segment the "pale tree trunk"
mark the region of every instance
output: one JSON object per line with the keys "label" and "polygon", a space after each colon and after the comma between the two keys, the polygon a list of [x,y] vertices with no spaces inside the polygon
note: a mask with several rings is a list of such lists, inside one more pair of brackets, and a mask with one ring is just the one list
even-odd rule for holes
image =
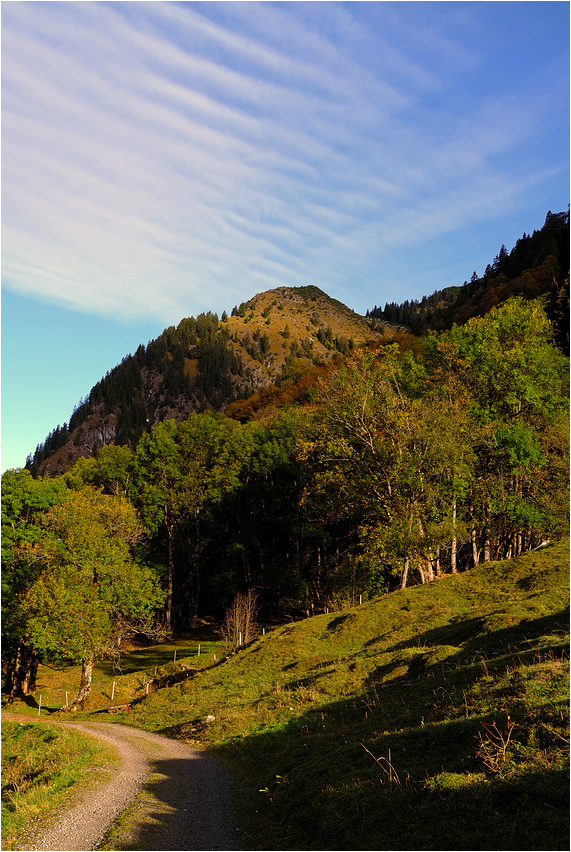
{"label": "pale tree trunk", "polygon": [[[434,580],[434,574],[432,562],[432,555],[430,552],[426,558],[420,557],[419,569],[421,574],[421,580],[423,584],[428,583]],[[419,530],[422,537],[426,534],[421,520],[419,518]]]}
{"label": "pale tree trunk", "polygon": [[470,490],[470,516],[471,520],[470,529],[470,534],[472,550],[472,555],[473,567],[477,567],[479,563],[479,555],[476,526],[474,518],[474,509],[473,494]]}
{"label": "pale tree trunk", "polygon": [[435,572],[437,577],[441,576],[440,550],[440,546],[439,544],[436,548],[435,557]]}
{"label": "pale tree trunk", "polygon": [[477,535],[476,530],[474,526],[472,526],[470,531],[472,550],[472,555],[473,567],[477,567],[479,563],[479,553],[477,541]]}
{"label": "pale tree trunk", "polygon": [[484,544],[484,561],[487,562],[491,560],[491,542],[490,533],[491,511],[490,501],[489,498],[486,502],[485,519]]}
{"label": "pale tree trunk", "polygon": [[453,536],[451,543],[451,570],[452,574],[457,574],[457,539],[455,530],[456,522],[457,509],[456,498],[454,497],[452,508],[452,517],[453,527],[454,531]]}
{"label": "pale tree trunk", "polygon": [[432,556],[431,554],[427,559],[426,566],[426,573],[428,581],[430,582],[434,580],[434,574]]}
{"label": "pale tree trunk", "polygon": [[401,578],[400,590],[404,590],[406,588],[409,566],[410,561],[408,557],[404,561],[403,570]]}
{"label": "pale tree trunk", "polygon": [[87,659],[82,661],[81,681],[78,694],[73,703],[73,709],[76,710],[80,706],[83,708],[84,703],[88,700],[91,690],[94,659],[92,653]]}

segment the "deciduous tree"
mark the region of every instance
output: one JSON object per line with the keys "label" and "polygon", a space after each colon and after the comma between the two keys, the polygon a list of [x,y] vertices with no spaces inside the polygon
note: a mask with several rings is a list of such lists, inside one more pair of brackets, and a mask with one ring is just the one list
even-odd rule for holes
{"label": "deciduous tree", "polygon": [[153,573],[133,559],[133,549],[142,535],[142,529],[134,509],[126,498],[106,496],[91,487],[70,492],[41,518],[41,535],[39,540],[25,547],[28,559],[39,567],[38,577],[17,603],[26,620],[31,643],[38,651],[82,664],[81,682],[74,706],[82,705],[90,695],[93,665],[96,660],[113,653],[124,637],[135,631],[151,631],[155,609],[161,605],[164,596]]}

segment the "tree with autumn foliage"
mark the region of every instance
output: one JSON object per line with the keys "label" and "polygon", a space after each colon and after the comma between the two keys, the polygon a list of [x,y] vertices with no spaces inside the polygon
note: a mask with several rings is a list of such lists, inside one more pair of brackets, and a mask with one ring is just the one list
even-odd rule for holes
{"label": "tree with autumn foliage", "polygon": [[455,369],[471,396],[470,417],[475,429],[473,444],[478,460],[474,489],[480,496],[476,504],[483,540],[484,559],[514,556],[567,528],[568,478],[569,362],[554,343],[554,333],[542,300],[527,301],[521,298],[512,298],[483,317],[473,319],[461,327],[455,327],[441,339],[439,345],[448,344],[455,349]]}
{"label": "tree with autumn foliage", "polygon": [[327,489],[340,512],[350,512],[361,518],[360,535],[365,557],[381,565],[386,577],[398,571],[402,589],[406,585],[411,564],[418,569],[423,582],[434,576],[440,546],[456,537],[456,502],[465,491],[471,474],[472,456],[464,408],[451,393],[428,392],[422,365],[411,355],[401,357],[395,345],[375,352],[368,351],[357,355],[322,387],[321,404],[313,452],[318,471],[316,484]]}

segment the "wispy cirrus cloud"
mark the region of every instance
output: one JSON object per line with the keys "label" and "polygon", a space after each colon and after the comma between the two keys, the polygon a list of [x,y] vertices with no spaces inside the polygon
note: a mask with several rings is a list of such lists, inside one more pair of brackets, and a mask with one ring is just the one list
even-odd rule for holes
{"label": "wispy cirrus cloud", "polygon": [[[217,3],[14,3],[3,8],[3,279],[9,289],[79,309],[111,316],[161,317],[170,323],[191,312],[231,305],[261,289],[282,285],[317,284],[345,301],[364,308],[378,300],[379,270],[396,268],[405,246],[408,254],[483,220],[513,213],[534,188],[545,186],[544,195],[564,174],[565,159],[544,161],[536,154],[545,121],[560,105],[519,83],[495,92],[481,64],[488,61],[482,40],[470,41],[471,21],[481,4],[429,4],[439,14],[431,21],[418,3],[345,4]],[[455,20],[439,18],[448,6]]]}

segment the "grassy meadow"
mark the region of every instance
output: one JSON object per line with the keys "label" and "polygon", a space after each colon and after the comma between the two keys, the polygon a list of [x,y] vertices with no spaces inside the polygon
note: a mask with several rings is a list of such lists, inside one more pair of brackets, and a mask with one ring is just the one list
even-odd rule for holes
{"label": "grassy meadow", "polygon": [[[473,570],[389,595],[354,609],[320,615],[271,630],[237,654],[225,656],[222,643],[205,628],[174,643],[130,651],[121,658],[121,672],[109,662],[98,665],[90,709],[76,717],[119,721],[182,739],[224,760],[233,774],[244,849],[332,849],[549,850],[568,849],[569,813],[568,777],[569,695],[568,658],[569,542],[565,540],[511,561],[484,564]],[[66,691],[75,695],[80,670],[40,668],[37,695],[13,707],[30,717],[37,714],[40,691],[45,713],[59,719]],[[156,675],[184,671],[189,676],[175,685],[145,696],[146,682]],[[129,714],[109,715],[101,711],[110,703],[115,680],[114,704],[136,698]]]}

